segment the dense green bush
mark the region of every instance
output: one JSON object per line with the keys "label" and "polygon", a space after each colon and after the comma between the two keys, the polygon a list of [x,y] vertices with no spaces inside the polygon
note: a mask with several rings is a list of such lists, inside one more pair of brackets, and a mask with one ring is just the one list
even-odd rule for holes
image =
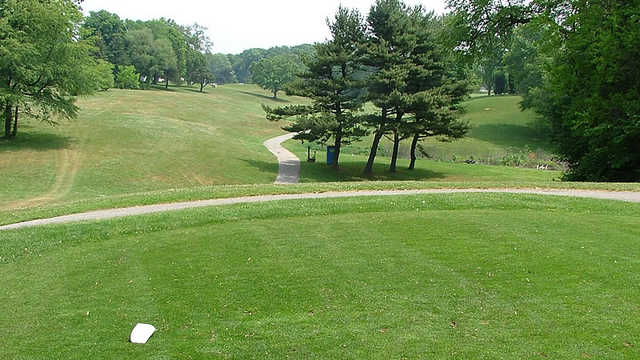
{"label": "dense green bush", "polygon": [[124,89],[135,89],[139,88],[139,75],[136,71],[134,66],[125,66],[120,68],[118,73],[116,77],[115,84],[117,88]]}

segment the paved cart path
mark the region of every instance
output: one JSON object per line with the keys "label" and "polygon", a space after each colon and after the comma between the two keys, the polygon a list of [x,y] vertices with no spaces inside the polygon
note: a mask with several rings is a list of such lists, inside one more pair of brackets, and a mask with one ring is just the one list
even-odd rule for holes
{"label": "paved cart path", "polygon": [[366,191],[331,192],[256,196],[206,200],[166,204],[150,205],[116,209],[94,211],[45,219],[29,221],[11,225],[0,226],[0,231],[46,225],[95,220],[102,220],[147,214],[203,207],[250,203],[256,203],[283,200],[308,199],[321,199],[355,197],[386,196],[432,194],[479,193],[505,193],[562,196],[615,200],[640,203],[640,192],[624,192],[576,190],[538,189],[506,189],[438,189],[416,190]]}
{"label": "paved cart path", "polygon": [[299,182],[300,162],[299,158],[294,154],[283,147],[281,144],[286,141],[293,138],[297,133],[290,133],[274,138],[270,139],[264,142],[264,144],[270,152],[271,152],[277,157],[279,164],[279,170],[277,178],[275,182],[277,184],[294,184]]}

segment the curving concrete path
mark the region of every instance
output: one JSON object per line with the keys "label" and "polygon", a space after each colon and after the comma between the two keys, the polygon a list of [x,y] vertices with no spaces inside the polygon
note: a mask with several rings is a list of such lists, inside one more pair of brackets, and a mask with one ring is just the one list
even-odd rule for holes
{"label": "curving concrete path", "polygon": [[45,219],[29,221],[0,227],[0,231],[48,225],[94,220],[104,220],[139,215],[204,207],[248,203],[256,203],[283,200],[306,199],[321,199],[355,197],[386,196],[430,194],[477,193],[506,193],[563,196],[615,200],[640,203],[640,192],[622,192],[578,190],[532,189],[510,189],[442,189],[408,190],[370,191],[360,191],[313,193],[256,196],[195,201],[169,204],[162,204],[116,209],[94,211]]}
{"label": "curving concrete path", "polygon": [[264,144],[270,152],[274,154],[277,158],[279,163],[279,170],[277,178],[275,182],[277,184],[294,184],[299,182],[300,162],[299,158],[294,154],[284,148],[281,144],[286,141],[293,138],[298,133],[291,133],[270,139],[264,142]]}

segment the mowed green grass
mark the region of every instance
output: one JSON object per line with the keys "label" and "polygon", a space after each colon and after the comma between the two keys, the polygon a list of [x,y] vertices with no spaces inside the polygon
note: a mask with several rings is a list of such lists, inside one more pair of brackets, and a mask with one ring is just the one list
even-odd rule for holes
{"label": "mowed green grass", "polygon": [[[554,358],[634,359],[640,357],[640,286],[640,234],[640,205],[609,201],[501,194],[442,195],[291,201],[202,209],[117,220],[4,232],[0,248],[0,276],[4,281],[0,299],[0,354],[9,359],[218,358],[382,359],[397,358],[511,359]],[[126,339],[136,322],[152,323],[159,329],[147,345],[132,345]]]}
{"label": "mowed green grass", "polygon": [[106,197],[148,191],[209,185],[271,183],[277,175],[277,160],[262,146],[264,140],[282,133],[279,125],[265,120],[260,103],[280,104],[289,102],[287,98],[274,102],[261,90],[253,86],[234,85],[208,89],[205,95],[187,88],[175,88],[171,91],[139,91],[111,90],[78,101],[81,110],[78,119],[69,122],[65,121],[55,128],[35,121],[23,121],[18,139],[14,141],[0,140],[0,171],[5,185],[0,192],[0,208],[8,209],[58,201]]}

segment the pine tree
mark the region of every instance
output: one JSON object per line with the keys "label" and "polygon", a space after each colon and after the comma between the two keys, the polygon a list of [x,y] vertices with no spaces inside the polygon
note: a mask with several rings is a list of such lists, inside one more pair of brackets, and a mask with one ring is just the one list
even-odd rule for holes
{"label": "pine tree", "polygon": [[283,128],[288,131],[298,132],[295,139],[325,143],[332,139],[335,147],[334,166],[338,166],[342,145],[348,144],[366,134],[366,130],[360,125],[361,112],[365,99],[363,85],[364,75],[358,53],[359,45],[364,41],[364,30],[362,18],[358,11],[340,7],[333,21],[327,21],[333,38],[324,44],[315,44],[315,55],[305,59],[306,70],[288,91],[292,93],[312,99],[312,104],[308,106],[287,106],[274,109],[264,106],[268,119],[275,121],[294,116],[293,124]]}

